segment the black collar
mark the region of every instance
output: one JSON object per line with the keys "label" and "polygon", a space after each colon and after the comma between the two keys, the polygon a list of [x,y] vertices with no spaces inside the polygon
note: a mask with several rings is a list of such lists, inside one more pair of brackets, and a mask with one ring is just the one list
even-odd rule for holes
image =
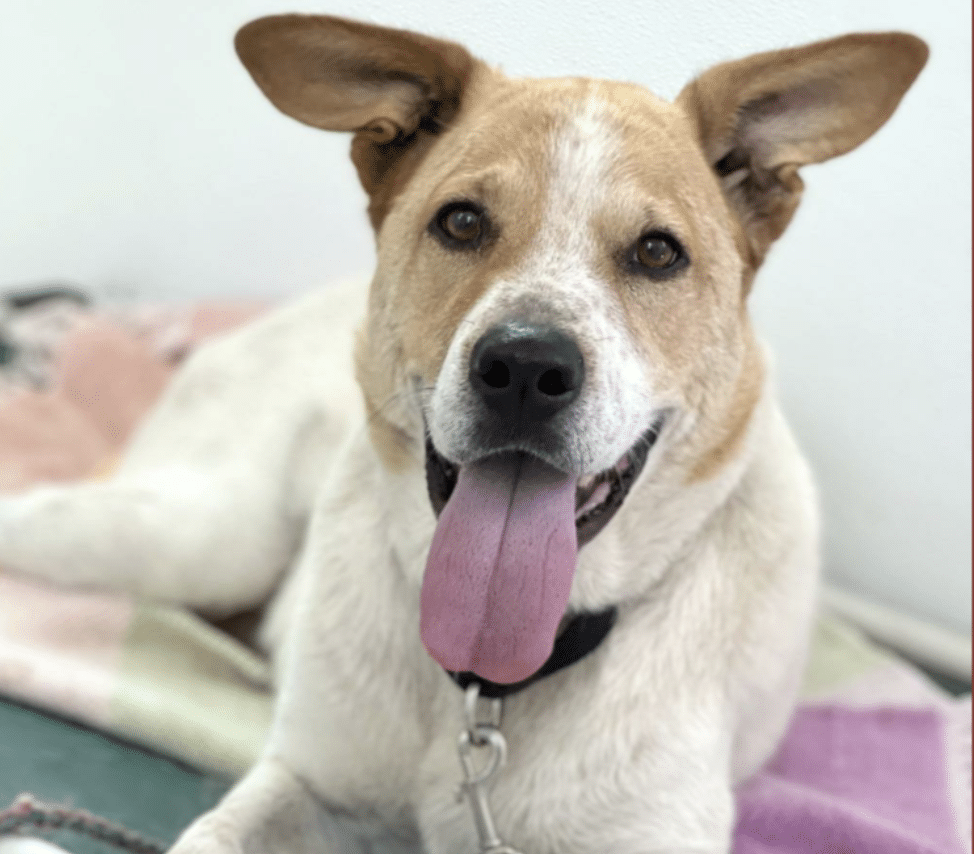
{"label": "black collar", "polygon": [[464,690],[474,681],[480,685],[480,696],[493,699],[506,697],[522,690],[543,678],[573,664],[598,647],[612,629],[617,616],[617,608],[611,607],[598,613],[583,613],[573,617],[556,640],[551,655],[542,667],[532,676],[520,682],[511,684],[501,684],[490,682],[469,671],[461,672],[447,671],[448,675]]}

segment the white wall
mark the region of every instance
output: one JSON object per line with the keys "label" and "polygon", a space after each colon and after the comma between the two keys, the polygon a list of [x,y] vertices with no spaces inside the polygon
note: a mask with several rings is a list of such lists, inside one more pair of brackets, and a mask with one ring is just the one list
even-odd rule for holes
{"label": "white wall", "polygon": [[[582,74],[636,80],[671,98],[689,77],[719,60],[860,29],[907,29],[928,39],[932,60],[892,121],[870,143],[842,160],[806,170],[808,188],[802,210],[766,265],[753,301],[759,324],[776,351],[785,404],[819,474],[825,515],[828,574],[847,588],[966,633],[971,627],[970,478],[971,9],[968,0],[815,0],[757,0],[635,4],[622,0],[503,0],[481,5],[428,0],[335,0],[315,9],[453,37],[514,75]],[[264,101],[234,58],[230,41],[237,26],[256,15],[294,9],[270,0],[4,0],[0,5],[0,287],[64,277],[115,298],[189,299],[203,294],[284,295],[371,265],[372,251],[362,195],[346,157],[348,139],[317,132],[282,118]]]}

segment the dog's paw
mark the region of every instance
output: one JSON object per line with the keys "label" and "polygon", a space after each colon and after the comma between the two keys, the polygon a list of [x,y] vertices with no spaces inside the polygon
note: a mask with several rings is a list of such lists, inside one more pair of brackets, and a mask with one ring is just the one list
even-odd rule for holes
{"label": "dog's paw", "polygon": [[244,854],[244,850],[239,844],[211,838],[194,837],[178,840],[174,847],[170,849],[169,854]]}
{"label": "dog's paw", "polygon": [[216,813],[210,813],[200,818],[183,833],[170,850],[169,854],[249,854],[243,845],[239,828]]}

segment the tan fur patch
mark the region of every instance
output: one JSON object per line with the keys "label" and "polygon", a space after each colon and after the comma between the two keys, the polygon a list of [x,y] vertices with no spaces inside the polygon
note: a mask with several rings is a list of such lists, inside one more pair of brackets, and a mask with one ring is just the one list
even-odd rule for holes
{"label": "tan fur patch", "polygon": [[753,412],[761,397],[765,374],[765,367],[756,343],[751,337],[731,401],[720,424],[721,429],[717,433],[716,443],[702,452],[690,473],[687,483],[707,480],[716,476],[723,467],[736,457],[742,449]]}

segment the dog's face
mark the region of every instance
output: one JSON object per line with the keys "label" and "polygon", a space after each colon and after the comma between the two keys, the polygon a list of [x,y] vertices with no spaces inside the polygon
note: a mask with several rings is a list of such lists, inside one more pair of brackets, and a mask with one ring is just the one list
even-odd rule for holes
{"label": "dog's face", "polygon": [[396,340],[395,362],[379,369],[396,380],[384,395],[415,387],[435,452],[458,466],[501,452],[525,451],[584,481],[614,468],[634,449],[685,416],[714,422],[737,393],[745,410],[756,400],[758,362],[748,358],[750,336],[744,306],[744,264],[739,250],[740,230],[681,110],[635,86],[582,80],[510,81],[484,72],[478,84],[485,90],[430,153],[383,222],[369,342]]}
{"label": "dog's face", "polygon": [[906,35],[853,36],[716,67],[689,86],[672,105],[636,85],[589,80],[511,80],[484,65],[454,44],[331,18],[288,16],[255,21],[238,34],[238,52],[261,87],[281,110],[316,127],[356,131],[352,154],[369,197],[380,257],[357,359],[377,449],[388,467],[410,466],[424,452],[431,501],[440,518],[423,584],[423,637],[433,656],[450,670],[471,670],[497,681],[517,681],[534,672],[546,658],[567,601],[578,546],[597,534],[623,502],[647,461],[665,455],[668,478],[681,483],[709,479],[737,454],[762,388],[762,367],[745,308],[751,281],[772,241],[785,229],[801,194],[797,168],[850,150],[887,119],[926,60],[924,44]]}

